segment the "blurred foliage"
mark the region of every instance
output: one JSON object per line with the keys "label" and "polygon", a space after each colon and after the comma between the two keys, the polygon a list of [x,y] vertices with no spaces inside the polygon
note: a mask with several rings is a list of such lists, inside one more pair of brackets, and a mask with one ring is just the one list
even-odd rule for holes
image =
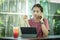
{"label": "blurred foliage", "polygon": [[5,27],[2,21],[0,21],[0,37],[5,37]]}
{"label": "blurred foliage", "polygon": [[60,35],[60,15],[59,11],[60,10],[56,11],[55,16],[52,18],[55,19],[55,23],[54,26],[55,24],[54,31],[54,35]]}
{"label": "blurred foliage", "polygon": [[59,21],[55,23],[54,32],[55,35],[60,35],[60,21]]}

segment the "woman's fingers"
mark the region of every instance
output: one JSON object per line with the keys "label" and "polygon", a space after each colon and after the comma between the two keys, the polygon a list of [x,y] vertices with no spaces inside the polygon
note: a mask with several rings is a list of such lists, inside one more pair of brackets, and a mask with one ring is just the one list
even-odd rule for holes
{"label": "woman's fingers", "polygon": [[23,19],[27,19],[27,15],[25,15],[24,14]]}
{"label": "woman's fingers", "polygon": [[28,18],[26,14],[25,16],[24,14],[23,19],[25,22],[28,22]]}

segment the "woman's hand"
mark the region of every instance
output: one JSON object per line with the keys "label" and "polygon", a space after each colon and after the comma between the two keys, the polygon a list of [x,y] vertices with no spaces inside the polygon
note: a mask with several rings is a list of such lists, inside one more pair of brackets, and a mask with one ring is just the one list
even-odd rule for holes
{"label": "woman's hand", "polygon": [[24,15],[23,18],[26,23],[29,28],[30,26],[28,20],[27,15]]}
{"label": "woman's hand", "polygon": [[41,14],[38,15],[42,17],[41,18],[40,21],[43,22],[43,17],[44,19],[43,14],[42,12]]}
{"label": "woman's hand", "polygon": [[27,15],[24,15],[23,18],[23,19],[27,24],[28,20]]}

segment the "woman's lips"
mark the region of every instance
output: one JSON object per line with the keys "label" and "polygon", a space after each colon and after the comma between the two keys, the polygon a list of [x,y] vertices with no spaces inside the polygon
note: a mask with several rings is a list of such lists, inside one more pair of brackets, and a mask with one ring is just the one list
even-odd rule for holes
{"label": "woman's lips", "polygon": [[41,19],[43,17],[41,16],[33,15],[36,17]]}

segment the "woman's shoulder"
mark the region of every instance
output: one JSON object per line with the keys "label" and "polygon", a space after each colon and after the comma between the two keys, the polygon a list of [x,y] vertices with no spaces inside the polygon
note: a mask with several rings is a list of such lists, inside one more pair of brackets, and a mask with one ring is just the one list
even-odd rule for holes
{"label": "woman's shoulder", "polygon": [[33,21],[33,18],[32,18],[30,19],[29,20],[29,21]]}
{"label": "woman's shoulder", "polygon": [[31,23],[34,23],[34,19],[32,18],[28,20],[30,24]]}
{"label": "woman's shoulder", "polygon": [[49,20],[46,18],[42,19],[45,20]]}
{"label": "woman's shoulder", "polygon": [[28,20],[30,25],[30,26],[34,23],[33,18]]}

